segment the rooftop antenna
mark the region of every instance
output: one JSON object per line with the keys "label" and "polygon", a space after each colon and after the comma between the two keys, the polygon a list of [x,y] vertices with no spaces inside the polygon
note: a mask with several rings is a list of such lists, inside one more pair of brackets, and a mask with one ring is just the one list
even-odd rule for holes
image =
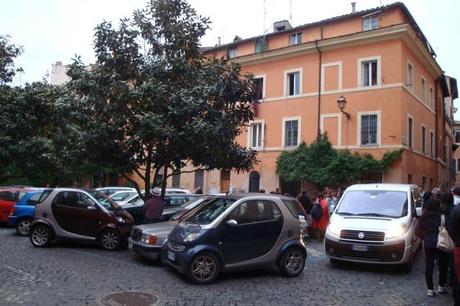
{"label": "rooftop antenna", "polygon": [[266,23],[266,0],[263,0],[263,31],[262,31],[265,35]]}
{"label": "rooftop antenna", "polygon": [[293,23],[292,20],[292,0],[290,0],[290,10],[289,14],[290,14],[289,20],[292,26]]}

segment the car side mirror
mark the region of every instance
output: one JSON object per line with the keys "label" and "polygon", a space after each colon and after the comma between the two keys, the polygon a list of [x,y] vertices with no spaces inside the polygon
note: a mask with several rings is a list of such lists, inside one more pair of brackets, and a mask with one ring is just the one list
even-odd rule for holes
{"label": "car side mirror", "polygon": [[226,224],[231,225],[229,226],[234,226],[238,225],[238,222],[236,220],[232,219],[231,219],[227,221],[226,220]]}
{"label": "car side mirror", "polygon": [[87,207],[87,210],[94,211],[98,210],[97,209],[95,206],[91,205]]}
{"label": "car side mirror", "polygon": [[416,207],[416,217],[420,217],[422,214],[422,208],[420,207]]}

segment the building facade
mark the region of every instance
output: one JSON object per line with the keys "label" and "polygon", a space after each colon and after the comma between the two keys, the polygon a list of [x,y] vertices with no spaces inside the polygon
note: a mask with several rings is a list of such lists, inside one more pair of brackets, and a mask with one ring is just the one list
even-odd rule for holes
{"label": "building facade", "polygon": [[[407,8],[401,2],[386,6],[357,12],[293,28],[286,21],[275,23],[273,33],[247,39],[236,38],[232,43],[205,50],[205,55],[220,57],[225,56],[242,65],[244,72],[250,72],[255,76],[258,87],[257,93],[256,118],[237,139],[239,143],[258,151],[259,162],[250,173],[221,172],[217,171],[204,172],[200,184],[205,192],[256,191],[263,189],[270,191],[280,188],[282,192],[294,193],[310,187],[307,182],[285,183],[276,175],[276,160],[282,151],[295,149],[301,142],[311,143],[319,133],[326,133],[335,149],[345,149],[381,158],[386,151],[403,149],[402,160],[395,162],[386,172],[371,174],[367,181],[378,182],[412,183],[431,188],[435,186],[446,188],[454,183],[452,141],[453,135],[452,104],[457,95],[456,80],[446,76],[436,61],[436,55]],[[178,179],[172,180],[167,184],[193,189],[197,186],[194,174],[188,174]],[[338,98],[346,100],[344,112],[338,109]]]}

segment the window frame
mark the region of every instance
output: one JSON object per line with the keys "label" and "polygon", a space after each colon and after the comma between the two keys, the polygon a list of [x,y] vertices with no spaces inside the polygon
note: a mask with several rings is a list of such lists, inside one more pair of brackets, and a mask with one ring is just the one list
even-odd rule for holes
{"label": "window frame", "polygon": [[457,158],[456,161],[456,172],[459,173],[460,173],[460,158]]}
{"label": "window frame", "polygon": [[[367,112],[357,112],[358,121],[357,136],[357,145],[360,147],[379,147],[381,144],[381,111],[369,111]],[[367,144],[363,145],[362,142],[361,136],[362,122],[362,118],[363,116],[367,116],[369,115],[377,115],[377,123],[376,144]]]}
{"label": "window frame", "polygon": [[[357,59],[357,87],[360,88],[370,88],[377,87],[381,86],[381,77],[382,79],[381,64],[382,60],[381,59],[381,55],[375,55],[377,56],[372,56],[368,57],[360,58]],[[374,85],[364,85],[362,77],[363,77],[363,71],[364,67],[363,64],[370,62],[374,62],[372,61],[376,61],[376,84]],[[369,70],[368,75],[370,78],[370,82],[372,79],[372,74],[371,70]]]}
{"label": "window frame", "polygon": [[[243,202],[242,202],[232,209],[228,214],[225,219],[227,221],[232,219],[238,222],[236,226],[246,226],[260,223],[271,222],[278,222],[283,220],[283,216],[280,208],[277,203],[271,200],[253,199],[251,200],[247,200]],[[278,212],[278,217],[276,218],[269,219],[265,220],[261,218],[257,220],[252,220],[252,222],[248,222],[240,223],[241,221],[234,215],[237,210],[240,210],[242,205],[248,205],[253,202],[256,202],[256,206],[257,205],[261,203],[265,206],[266,204],[270,204],[272,205],[274,209],[273,210]],[[275,216],[275,211],[274,214]],[[242,216],[241,214],[240,217]]]}
{"label": "window frame", "polygon": [[[199,187],[203,189],[204,189],[204,180],[205,174],[204,176],[204,171],[203,169],[199,169],[195,171],[194,176],[194,187],[195,189]],[[201,179],[201,185],[199,184],[198,184]],[[200,173],[202,174],[199,174]],[[200,177],[201,175],[201,178]]]}
{"label": "window frame", "polygon": [[[303,73],[303,69],[303,67],[296,68],[284,71],[284,96],[287,97],[297,97],[302,95],[302,91]],[[289,75],[296,74],[294,73],[298,73],[299,77],[299,86],[297,95],[295,92],[295,87],[294,90],[294,94],[290,95],[289,92],[290,92],[289,81]],[[295,80],[294,83],[295,85]]]}
{"label": "window frame", "polygon": [[[260,36],[262,37],[257,37],[255,40],[255,53],[260,53],[264,52],[268,50],[268,39],[264,36]],[[264,42],[264,44],[262,45],[259,43]]]}
{"label": "window frame", "polygon": [[407,144],[408,148],[413,149],[414,149],[414,117],[409,114],[408,113],[407,120]]}
{"label": "window frame", "polygon": [[[299,146],[301,138],[301,119],[300,115],[295,117],[283,117],[282,120],[282,146],[280,147],[287,149],[293,148],[297,148]],[[286,146],[286,122],[290,122],[288,121],[297,121],[297,143],[296,145],[292,145]]]}
{"label": "window frame", "polygon": [[[379,22],[379,12],[375,12],[377,13],[373,13],[363,16],[362,17],[362,31],[369,31],[377,29],[380,27]],[[376,25],[374,28],[373,25],[373,20],[376,20]],[[370,20],[369,21],[368,27],[366,27],[366,20]]]}
{"label": "window frame", "polygon": [[430,131],[430,157],[433,158],[435,157],[435,145],[434,132],[431,128]]}
{"label": "window frame", "polygon": [[258,101],[263,101],[265,99],[266,95],[265,96],[266,82],[266,74],[262,74],[260,75],[254,75],[253,78],[256,79],[262,79],[262,97],[259,99],[258,100],[256,96],[256,99]]}
{"label": "window frame", "polygon": [[[180,169],[174,169],[173,172],[171,183],[171,187],[174,188],[180,188],[181,178],[181,174]],[[178,183],[178,184],[175,183],[179,182]]]}
{"label": "window frame", "polygon": [[425,125],[423,124],[421,124],[421,150],[422,154],[426,154],[426,132],[427,130]]}
{"label": "window frame", "polygon": [[[249,123],[248,138],[248,147],[254,150],[263,150],[264,146],[265,137],[265,121],[263,120],[254,120]],[[261,127],[259,134],[260,134],[260,146],[252,146],[252,144],[253,126],[258,125],[259,125],[260,123]]]}
{"label": "window frame", "polygon": [[302,32],[294,32],[296,33],[291,33],[289,36],[289,46],[297,45],[302,43]]}
{"label": "window frame", "polygon": [[[406,74],[406,85],[412,92],[414,88],[414,67],[412,63],[408,59],[407,63]],[[409,68],[410,66],[410,70]]]}
{"label": "window frame", "polygon": [[238,48],[234,47],[229,47],[227,50],[228,57],[231,59],[236,57],[237,56],[236,53],[236,49]]}
{"label": "window frame", "polygon": [[421,82],[420,87],[421,92],[420,97],[422,101],[426,103],[426,80],[422,74],[421,78]]}
{"label": "window frame", "polygon": [[429,104],[430,108],[433,108],[434,106],[434,91],[432,86],[430,86],[429,91]]}

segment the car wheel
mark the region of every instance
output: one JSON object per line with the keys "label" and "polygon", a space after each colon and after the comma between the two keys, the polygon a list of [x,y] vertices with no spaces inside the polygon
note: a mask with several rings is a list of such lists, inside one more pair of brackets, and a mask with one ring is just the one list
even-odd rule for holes
{"label": "car wheel", "polygon": [[35,226],[30,230],[30,235],[29,233],[31,244],[35,247],[45,247],[49,246],[52,240],[52,235],[53,235],[52,231],[48,226],[40,224]]}
{"label": "car wheel", "polygon": [[19,235],[23,236],[27,236],[29,234],[30,228],[31,225],[33,220],[29,218],[24,218],[19,220],[16,226],[16,231]]}
{"label": "car wheel", "polygon": [[120,233],[116,230],[112,229],[106,229],[101,233],[100,238],[100,242],[102,247],[107,250],[116,250],[120,248],[121,244],[121,237]]}
{"label": "car wheel", "polygon": [[281,271],[285,276],[292,277],[297,276],[302,273],[304,269],[306,256],[304,251],[297,247],[293,247],[284,252],[280,258],[279,263],[279,267]]}
{"label": "car wheel", "polygon": [[187,273],[188,276],[191,281],[197,284],[207,284],[211,283],[215,281],[219,275],[220,271],[220,262],[218,258],[214,254],[207,252],[203,252],[194,257],[190,263]]}

